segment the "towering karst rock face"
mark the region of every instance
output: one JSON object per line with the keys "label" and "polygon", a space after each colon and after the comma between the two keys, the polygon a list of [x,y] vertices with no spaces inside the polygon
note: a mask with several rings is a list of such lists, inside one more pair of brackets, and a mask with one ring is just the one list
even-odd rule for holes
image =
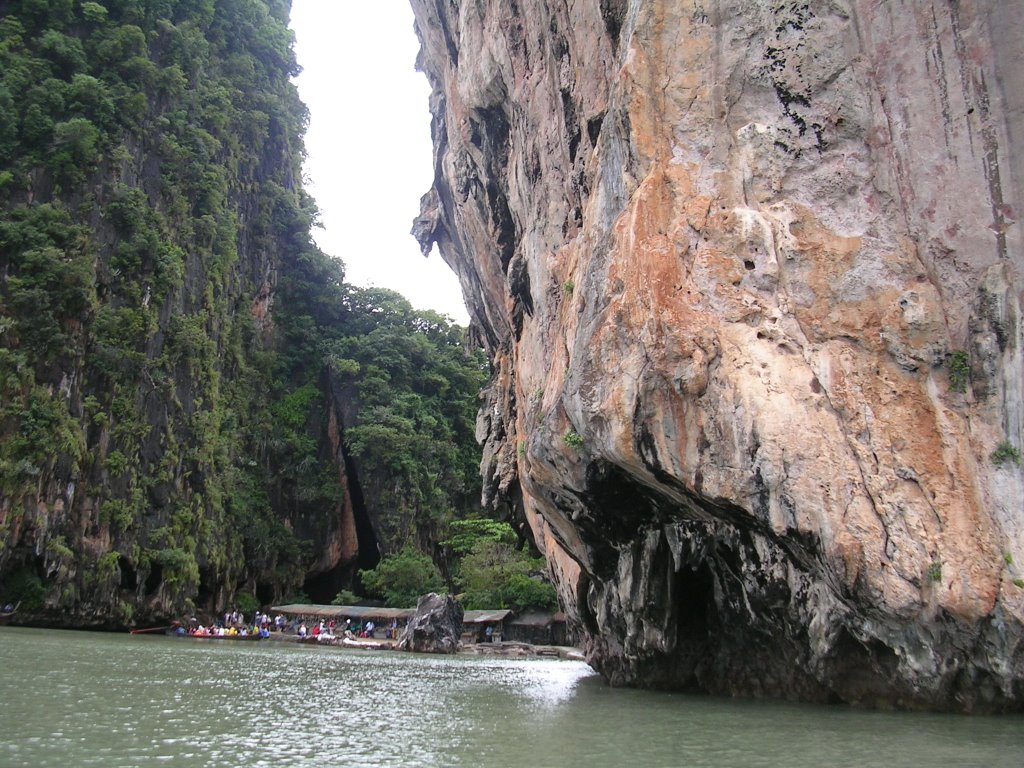
{"label": "towering karst rock face", "polygon": [[420,64],[431,82],[436,178],[413,229],[425,251],[435,242],[462,282],[476,329],[493,358],[494,374],[479,424],[488,503],[525,513],[550,558],[563,601],[584,632],[591,662],[614,683],[887,705],[975,710],[1017,708],[1024,699],[1024,521],[1018,449],[1022,446],[1021,227],[1024,12],[1019,4],[998,2],[701,0],[412,0],[422,45]]}
{"label": "towering karst rock face", "polygon": [[300,352],[285,360],[276,350],[303,341],[294,332],[310,311],[309,274],[323,262],[308,236],[313,206],[301,190],[301,155],[306,113],[289,78],[296,70],[285,3],[0,2],[0,594],[20,606],[15,620],[59,625],[120,627],[230,608],[242,592],[266,602],[325,572],[354,568],[354,516],[338,426],[340,408],[322,395]]}
{"label": "towering karst rock face", "polygon": [[316,205],[302,189],[303,134],[308,116],[291,79],[298,71],[288,26],[289,0],[58,1],[0,0],[0,604],[18,604],[15,623],[118,628],[196,616],[203,621],[234,606],[250,612],[301,590],[320,603],[357,584],[356,572],[409,545],[433,552],[448,519],[479,507],[473,411],[482,376],[480,359],[462,349],[462,330],[431,311],[417,311],[391,290],[350,286],[340,262],[317,249],[311,237]]}

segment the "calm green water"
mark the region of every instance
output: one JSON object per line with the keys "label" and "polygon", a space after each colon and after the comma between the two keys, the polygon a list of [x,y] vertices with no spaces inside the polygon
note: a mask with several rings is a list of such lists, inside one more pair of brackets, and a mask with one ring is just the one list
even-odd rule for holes
{"label": "calm green water", "polygon": [[583,663],[434,657],[315,648],[275,642],[221,644],[174,638],[0,628],[0,766],[289,766],[526,766],[568,768],[667,766],[815,766],[927,766],[1019,767],[1024,759],[1024,719],[878,713],[610,689]]}

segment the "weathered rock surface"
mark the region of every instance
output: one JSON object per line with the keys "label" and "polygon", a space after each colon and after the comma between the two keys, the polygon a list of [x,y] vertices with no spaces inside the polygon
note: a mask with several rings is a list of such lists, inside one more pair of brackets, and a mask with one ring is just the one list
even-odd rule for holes
{"label": "weathered rock surface", "polygon": [[1021,230],[1016,224],[1024,175],[1024,9],[1006,2],[662,0],[412,0],[431,95],[436,178],[413,230],[426,252],[434,242],[460,278],[476,331],[492,356],[494,375],[480,419],[487,502],[525,515],[548,553],[564,605],[588,637],[589,661],[614,683],[896,706],[974,710],[1019,709],[1024,698],[1024,524],[1021,468],[989,459],[999,444],[1022,447]]}
{"label": "weathered rock surface", "polygon": [[411,618],[402,632],[396,645],[396,649],[421,653],[454,653],[458,651],[462,625],[463,609],[451,595],[439,595],[433,592],[420,597],[415,615]]}

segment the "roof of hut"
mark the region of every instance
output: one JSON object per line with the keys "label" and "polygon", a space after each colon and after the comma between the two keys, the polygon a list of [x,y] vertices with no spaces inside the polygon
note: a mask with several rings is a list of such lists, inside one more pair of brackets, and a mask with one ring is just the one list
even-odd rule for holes
{"label": "roof of hut", "polygon": [[309,616],[314,616],[318,618],[346,618],[355,620],[378,619],[390,620],[395,619],[407,619],[416,613],[414,608],[395,608],[371,606],[345,606],[310,604],[289,604],[271,607],[272,612],[290,615]]}
{"label": "roof of hut", "polygon": [[508,609],[498,609],[496,610],[469,610],[464,612],[463,619],[463,624],[490,623],[501,623],[513,612]]}
{"label": "roof of hut", "polygon": [[[272,607],[270,611],[287,615],[308,616],[319,618],[345,618],[362,621],[368,619],[408,619],[416,613],[414,608],[396,608],[365,606],[344,606],[309,604],[289,604]],[[508,609],[497,609],[493,610],[470,610],[464,612],[463,624],[472,624],[501,623],[513,612]]]}

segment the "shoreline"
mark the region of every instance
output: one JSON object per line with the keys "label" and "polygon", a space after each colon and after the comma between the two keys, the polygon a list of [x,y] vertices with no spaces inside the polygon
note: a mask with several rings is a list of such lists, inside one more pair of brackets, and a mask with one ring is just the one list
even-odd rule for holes
{"label": "shoreline", "polygon": [[[535,645],[518,641],[498,641],[490,643],[460,643],[456,655],[493,656],[507,658],[549,658],[562,660],[587,661],[581,649],[571,646]],[[296,635],[273,633],[266,640],[277,642],[289,642],[316,647],[353,649],[358,650],[394,651],[397,640],[386,639],[348,638],[337,636],[333,640],[323,641],[301,638]]]}
{"label": "shoreline", "polygon": [[[544,645],[532,644],[520,641],[496,641],[491,643],[461,642],[455,655],[489,656],[507,658],[545,658],[587,662],[582,649],[574,646]],[[351,638],[336,636],[332,641],[317,641],[310,637],[303,639],[294,634],[272,631],[263,641],[309,645],[315,647],[378,651],[395,651],[396,640],[387,639]],[[15,629],[38,629],[77,632],[97,632],[103,634],[119,634],[125,632],[135,636],[175,636],[166,632],[170,627],[151,628],[140,630],[113,629],[93,627],[62,626],[39,624],[4,623],[0,626]],[[218,639],[201,637],[192,638],[186,635],[185,639]]]}

